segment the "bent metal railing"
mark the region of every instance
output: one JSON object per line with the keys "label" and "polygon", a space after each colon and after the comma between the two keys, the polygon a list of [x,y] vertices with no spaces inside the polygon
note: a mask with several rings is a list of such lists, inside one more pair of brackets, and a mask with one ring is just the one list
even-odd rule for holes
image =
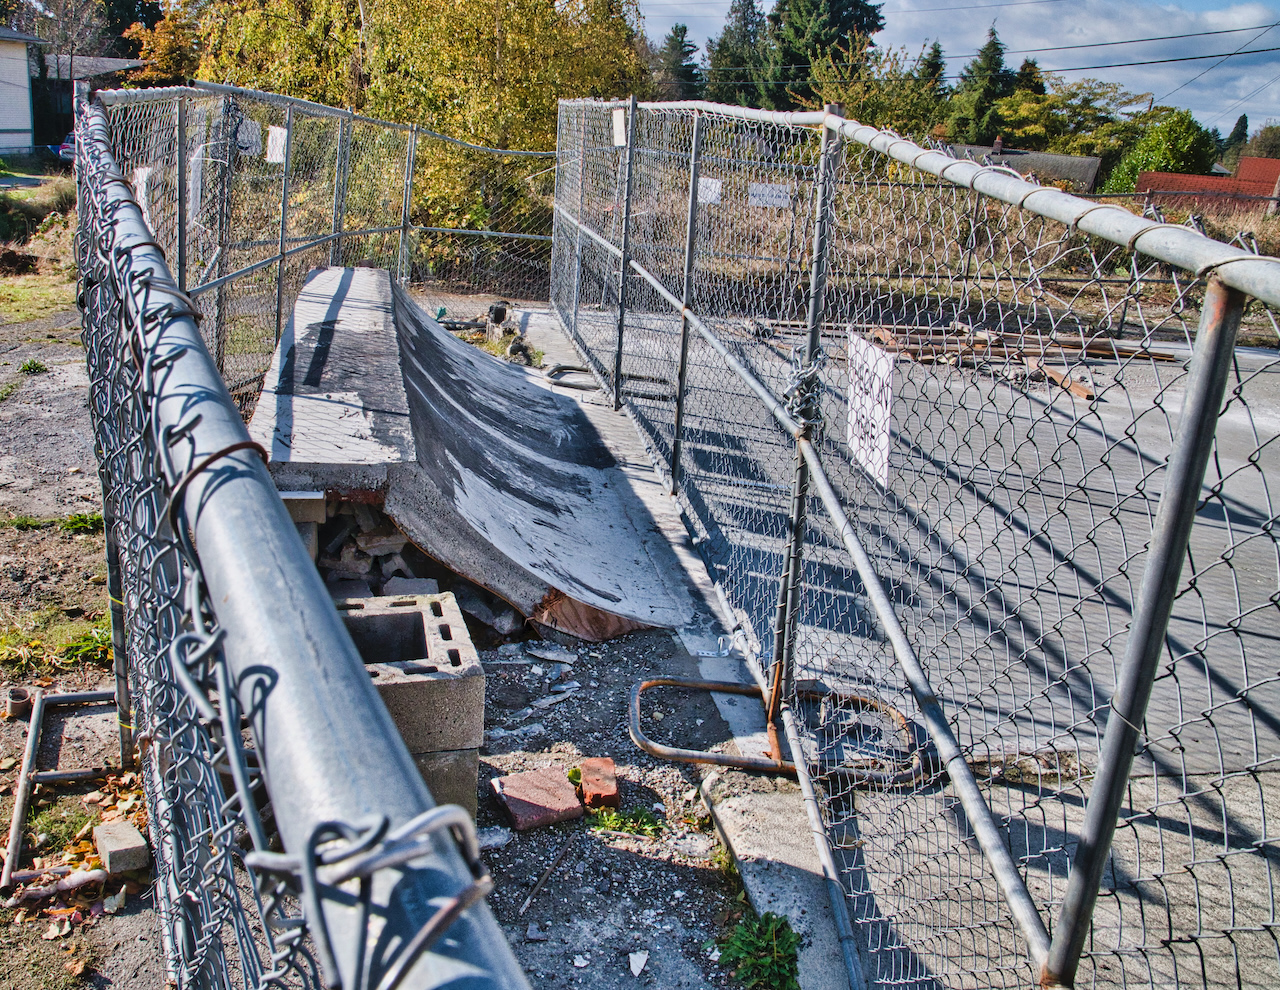
{"label": "bent metal railing", "polygon": [[91,412],[99,458],[117,621],[123,621],[128,683],[155,863],[155,889],[170,977],[181,988],[294,986],[364,988],[439,986],[459,978],[494,988],[528,986],[483,898],[490,885],[466,811],[433,803],[301,541],[198,328],[193,301],[174,279],[130,183],[117,166],[108,116],[100,104],[81,107],[77,126],[78,246]]}
{"label": "bent metal railing", "polygon": [[[1280,614],[1280,548],[1268,481],[1280,464],[1276,306],[1280,304],[1280,262],[1174,224],[1074,197],[825,112],[780,114],[703,103],[639,104],[561,102],[551,302],[603,386],[635,419],[740,623],[760,685],[780,684],[784,722],[840,921],[857,923],[843,943],[852,982],[916,987],[1270,985],[1280,981],[1274,896],[1278,852],[1266,805],[1280,798],[1279,650],[1273,631]],[[872,772],[917,757],[922,746],[932,754],[924,779]],[[905,745],[900,732],[881,712],[903,712],[920,731]],[[1266,349],[1238,348],[1241,333]]]}

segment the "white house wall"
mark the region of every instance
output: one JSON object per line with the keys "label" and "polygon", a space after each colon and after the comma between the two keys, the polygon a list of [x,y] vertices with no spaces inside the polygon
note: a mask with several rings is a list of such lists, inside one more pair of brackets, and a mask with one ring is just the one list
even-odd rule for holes
{"label": "white house wall", "polygon": [[27,47],[24,42],[0,41],[0,149],[26,147],[32,146],[32,117]]}

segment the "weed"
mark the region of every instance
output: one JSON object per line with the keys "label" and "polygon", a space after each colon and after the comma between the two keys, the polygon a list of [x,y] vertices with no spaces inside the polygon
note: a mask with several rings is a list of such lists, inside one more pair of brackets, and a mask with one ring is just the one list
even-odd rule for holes
{"label": "weed", "polygon": [[747,987],[765,990],[799,990],[797,949],[800,940],[786,919],[767,911],[761,918],[746,917],[725,937],[719,941],[720,951],[719,964],[732,968],[734,977]]}
{"label": "weed", "polygon": [[662,826],[647,809],[634,809],[627,811],[621,811],[610,808],[603,808],[592,813],[591,828],[609,831],[622,832],[652,837],[658,835]]}
{"label": "weed", "polygon": [[75,513],[58,522],[59,528],[65,532],[76,534],[93,534],[102,532],[104,528],[103,516],[98,513]]}
{"label": "weed", "polygon": [[45,373],[49,370],[45,364],[33,358],[24,362],[18,369],[20,373],[28,376]]}
{"label": "weed", "polygon": [[722,842],[717,844],[710,857],[710,862],[713,868],[729,879],[735,879],[739,876],[736,863],[729,849]]}
{"label": "weed", "polygon": [[15,393],[19,387],[20,383],[15,379],[0,385],[0,402],[5,401]]}
{"label": "weed", "polygon": [[33,839],[43,834],[49,836],[42,848],[59,851],[72,844],[79,831],[92,820],[86,812],[74,804],[59,807],[60,801],[47,807],[38,813],[28,824],[28,831]]}
{"label": "weed", "polygon": [[30,531],[48,528],[53,524],[53,520],[39,518],[27,515],[16,515],[4,520],[0,520],[0,526],[7,526],[19,531]]}
{"label": "weed", "polygon": [[12,627],[0,634],[0,666],[9,677],[68,670],[87,666],[108,669],[112,666],[111,626],[109,616],[101,615],[90,621],[80,619],[72,622],[58,621],[55,617],[62,615],[61,610],[53,609],[41,621],[37,621],[34,628],[18,629]]}

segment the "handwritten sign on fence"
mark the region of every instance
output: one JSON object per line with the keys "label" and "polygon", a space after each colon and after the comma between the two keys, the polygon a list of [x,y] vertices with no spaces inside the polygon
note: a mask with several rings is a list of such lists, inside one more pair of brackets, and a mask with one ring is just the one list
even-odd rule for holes
{"label": "handwritten sign on fence", "polygon": [[894,356],[850,330],[848,365],[850,378],[847,440],[855,460],[883,487],[887,487],[891,429]]}

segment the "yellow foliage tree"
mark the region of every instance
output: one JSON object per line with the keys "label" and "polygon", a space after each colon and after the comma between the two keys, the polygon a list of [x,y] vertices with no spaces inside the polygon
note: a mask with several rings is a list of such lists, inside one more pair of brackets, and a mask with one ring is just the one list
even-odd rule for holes
{"label": "yellow foliage tree", "polygon": [[140,58],[148,62],[143,68],[133,71],[128,78],[128,85],[136,87],[149,87],[179,85],[185,83],[195,75],[199,65],[199,58],[196,48],[196,26],[183,3],[169,3],[164,6],[164,17],[150,29],[136,22],[124,32],[123,36],[140,44]]}

